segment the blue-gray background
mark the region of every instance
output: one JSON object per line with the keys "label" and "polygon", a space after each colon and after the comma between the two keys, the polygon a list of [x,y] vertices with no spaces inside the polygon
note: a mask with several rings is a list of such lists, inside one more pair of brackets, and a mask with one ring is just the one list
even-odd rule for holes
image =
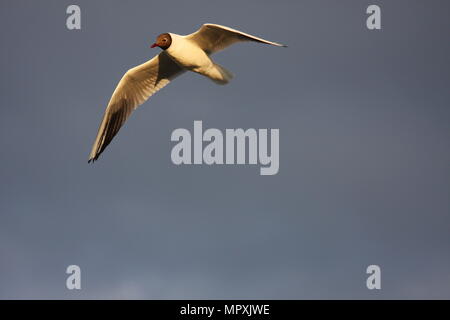
{"label": "blue-gray background", "polygon": [[[68,1],[2,1],[0,13],[0,131],[0,298],[450,298],[450,180],[449,1],[127,1],[75,1],[82,9],[82,31],[67,31],[65,24]],[[228,86],[219,86],[196,74],[184,74],[137,110],[97,163],[88,166],[87,158],[106,104],[125,70],[147,60],[159,51],[148,47],[161,32],[190,33],[206,22],[222,24],[289,45],[287,49],[249,43],[236,45],[214,57],[236,75]],[[202,120],[205,128],[280,128],[280,172],[274,176],[260,176],[258,166],[175,166],[170,162],[171,132],[177,128],[192,128],[193,120]],[[365,27],[366,9],[371,3],[382,6],[382,31],[370,31]],[[382,266],[382,291],[367,291],[365,270],[370,263]],[[68,291],[65,286],[67,265],[76,264],[82,268],[82,291]]]}

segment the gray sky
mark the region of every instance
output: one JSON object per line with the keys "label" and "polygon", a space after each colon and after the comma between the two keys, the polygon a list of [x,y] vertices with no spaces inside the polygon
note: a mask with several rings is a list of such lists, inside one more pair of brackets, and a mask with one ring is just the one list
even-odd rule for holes
{"label": "gray sky", "polygon": [[[182,1],[131,1],[103,1],[75,1],[82,9],[82,31],[68,31],[65,26],[67,1],[2,1],[0,13],[0,106],[0,298],[293,298],[450,298],[450,132],[449,1]],[[162,90],[135,112],[95,165],[88,165],[87,160],[103,111],[119,79],[127,69],[147,60],[159,51],[148,47],[160,32],[190,33],[206,22],[218,23],[289,45],[287,49],[244,43],[216,55],[215,60],[236,74],[229,86],[218,86],[199,75],[187,73]],[[202,120],[204,128],[280,128],[280,172],[274,176],[259,176],[259,166],[174,166],[170,159],[170,133],[178,127],[192,130],[193,120]],[[372,263],[382,266],[382,291],[367,291],[365,268]],[[67,291],[65,268],[72,263],[82,267],[82,291]],[[380,4],[382,11],[382,31],[369,31],[365,25],[367,5]]]}

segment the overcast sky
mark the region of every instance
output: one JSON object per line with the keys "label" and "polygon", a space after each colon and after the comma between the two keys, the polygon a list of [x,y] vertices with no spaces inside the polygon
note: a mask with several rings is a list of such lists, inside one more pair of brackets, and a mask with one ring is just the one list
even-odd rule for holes
{"label": "overcast sky", "polygon": [[[450,82],[449,1],[143,1],[45,1],[2,1],[0,5],[0,149],[0,298],[160,298],[243,298],[250,299],[273,298],[450,298]],[[118,81],[126,70],[151,58],[160,50],[148,48],[158,34],[165,32],[189,34],[206,22],[222,24],[284,44],[289,48],[280,48],[251,43],[239,44],[213,57],[236,75],[228,86],[219,86],[196,74],[186,73],[161,91],[135,112],[95,165],[86,163],[104,109]],[[192,129],[194,120],[202,120],[204,128],[278,128],[280,132],[280,170],[276,176],[259,176],[259,166],[174,166],[170,159],[172,131],[177,128]],[[82,267],[82,290],[67,291],[65,268],[73,263]],[[74,2],[82,8],[82,30],[66,30],[66,7]],[[366,287],[366,266],[377,263],[382,270],[382,290],[369,291]],[[370,31],[366,28],[366,7],[378,3],[382,11],[382,30]]]}

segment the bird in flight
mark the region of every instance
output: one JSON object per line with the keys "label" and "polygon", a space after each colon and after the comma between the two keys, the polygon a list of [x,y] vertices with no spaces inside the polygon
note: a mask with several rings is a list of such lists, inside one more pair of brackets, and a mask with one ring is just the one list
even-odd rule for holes
{"label": "bird in flight", "polygon": [[90,154],[88,162],[95,162],[118,132],[131,113],[151,96],[175,78],[187,71],[192,71],[207,77],[218,84],[226,84],[232,79],[232,74],[223,67],[216,63],[210,58],[212,54],[222,50],[235,43],[245,41],[252,41],[282,47],[287,47],[278,43],[269,41],[228,27],[215,24],[204,24],[195,32],[185,36],[172,33],[164,33],[159,35],[151,48],[158,47],[163,50],[150,60],[127,71],[119,82],[113,93],[106,109]]}

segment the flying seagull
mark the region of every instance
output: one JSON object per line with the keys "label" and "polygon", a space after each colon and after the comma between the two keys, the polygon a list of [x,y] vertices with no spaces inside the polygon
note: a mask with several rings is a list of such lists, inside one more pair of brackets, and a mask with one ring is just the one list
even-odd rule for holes
{"label": "flying seagull", "polygon": [[204,24],[196,32],[184,36],[172,33],[164,33],[159,35],[151,48],[158,47],[163,51],[146,62],[127,71],[118,84],[114,91],[106,109],[90,154],[88,162],[95,161],[110,143],[132,112],[152,95],[165,86],[172,80],[186,71],[193,71],[209,78],[218,84],[226,84],[231,80],[232,74],[223,67],[213,61],[210,57],[213,53],[220,51],[237,42],[252,41],[282,47],[287,47],[278,43],[265,40],[228,27],[215,24]]}

